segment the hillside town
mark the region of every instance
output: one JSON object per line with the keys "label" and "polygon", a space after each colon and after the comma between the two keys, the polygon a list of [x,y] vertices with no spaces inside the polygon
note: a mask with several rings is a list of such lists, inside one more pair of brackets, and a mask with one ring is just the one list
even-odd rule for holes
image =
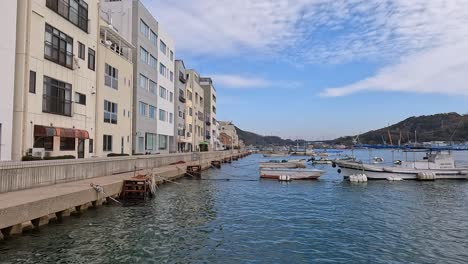
{"label": "hillside town", "polygon": [[84,1],[80,0],[34,0],[30,1],[11,1],[2,5],[10,10],[5,10],[2,54],[3,61],[0,72],[3,82],[0,109],[0,160],[29,160],[70,158],[75,159],[101,157],[215,151],[240,148],[244,144],[239,140],[233,122],[217,120],[217,102],[218,96],[213,79],[192,68],[176,55],[177,44],[170,34],[179,29],[160,24],[141,1],[127,0]]}

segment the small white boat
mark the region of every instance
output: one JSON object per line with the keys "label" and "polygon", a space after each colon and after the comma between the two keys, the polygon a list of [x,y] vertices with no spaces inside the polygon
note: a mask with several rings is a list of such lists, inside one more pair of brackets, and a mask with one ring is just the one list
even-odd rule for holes
{"label": "small white boat", "polygon": [[365,164],[361,162],[353,160],[339,160],[335,161],[335,164],[340,167],[339,171],[346,178],[352,175],[362,173],[366,174],[369,180],[382,179],[380,180],[391,179],[414,180],[456,179],[468,179],[468,167],[456,167],[453,157],[450,153],[435,152],[437,153],[429,152],[423,160],[410,162],[406,161],[396,161],[393,166],[388,166],[376,164]]}
{"label": "small white boat", "polygon": [[290,169],[268,168],[262,168],[260,171],[260,178],[267,179],[274,179],[278,180],[281,176],[289,176],[291,180],[314,180],[319,178],[324,172],[324,171],[313,169]]}
{"label": "small white boat", "polygon": [[380,164],[384,162],[384,159],[380,157],[375,157],[372,159],[372,163],[375,164]]}
{"label": "small white boat", "polygon": [[280,161],[272,160],[268,162],[261,162],[259,166],[261,167],[259,168],[303,168],[307,167],[305,165],[306,160],[286,160]]}
{"label": "small white boat", "polygon": [[263,154],[264,157],[284,157],[288,156],[287,154],[275,153],[271,153],[269,154]]}

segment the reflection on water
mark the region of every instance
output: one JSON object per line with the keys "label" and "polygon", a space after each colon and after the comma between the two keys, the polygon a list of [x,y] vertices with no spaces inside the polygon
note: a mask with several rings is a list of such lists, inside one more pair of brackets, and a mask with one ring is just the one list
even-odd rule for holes
{"label": "reflection on water", "polygon": [[[259,263],[341,262],[396,263],[466,263],[468,259],[468,202],[468,181],[454,181],[419,182],[415,181],[391,182],[381,181],[358,184],[345,183],[331,166],[323,167],[327,172],[319,181],[282,184],[275,181],[258,181],[258,161],[263,160],[261,156],[255,155],[229,165],[224,165],[221,170],[211,170],[203,175],[204,181],[185,179],[178,184],[171,184],[160,187],[156,198],[142,205],[127,207],[112,206],[89,211],[79,217],[68,218],[61,224],[53,224],[38,231],[6,242],[0,242],[0,263]],[[388,151],[374,151],[371,156],[379,156],[390,162],[393,154]],[[367,151],[359,151],[355,154],[365,161],[370,156]],[[466,153],[457,153],[457,160],[463,160]]]}

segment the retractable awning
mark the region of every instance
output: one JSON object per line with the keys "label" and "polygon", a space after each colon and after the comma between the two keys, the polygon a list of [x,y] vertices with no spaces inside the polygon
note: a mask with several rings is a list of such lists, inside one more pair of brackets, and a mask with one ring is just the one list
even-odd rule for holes
{"label": "retractable awning", "polygon": [[50,127],[35,125],[34,128],[34,136],[44,137],[59,136],[57,137],[70,138],[89,139],[89,135],[88,131],[85,130],[75,129],[64,128]]}

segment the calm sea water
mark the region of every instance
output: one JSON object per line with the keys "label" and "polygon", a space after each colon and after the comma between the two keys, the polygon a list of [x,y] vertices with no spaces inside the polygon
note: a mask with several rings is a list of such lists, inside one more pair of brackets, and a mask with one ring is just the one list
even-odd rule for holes
{"label": "calm sea water", "polygon": [[[410,181],[396,182],[378,181],[365,184],[354,184],[343,181],[332,167],[324,167],[327,172],[320,180],[311,182],[294,182],[287,184],[266,180],[258,181],[258,162],[264,158],[254,155],[230,165],[224,165],[222,169],[205,172],[202,181],[187,179],[160,187],[156,198],[141,205],[128,207],[106,206],[96,210],[90,210],[78,217],[70,217],[60,224],[52,224],[36,232],[0,243],[0,263],[468,263],[468,181],[447,181],[425,182]],[[355,153],[363,159],[373,156],[381,156],[388,160],[392,159],[392,152],[382,151],[370,153],[362,151]],[[465,154],[457,154],[458,160],[468,160]],[[395,153],[396,158],[405,159],[405,153]]]}

